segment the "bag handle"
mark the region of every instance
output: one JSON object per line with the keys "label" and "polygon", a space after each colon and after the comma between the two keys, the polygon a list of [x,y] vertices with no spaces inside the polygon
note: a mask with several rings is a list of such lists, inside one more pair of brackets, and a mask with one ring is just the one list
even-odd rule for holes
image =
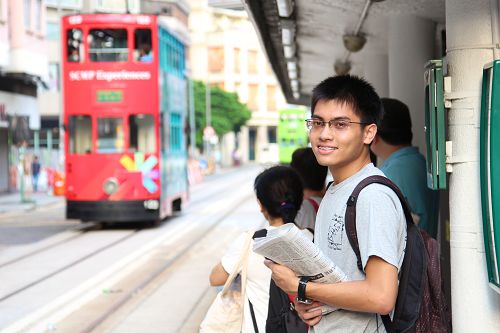
{"label": "bag handle", "polygon": [[253,235],[253,231],[248,231],[246,234],[245,241],[244,245],[242,249],[242,254],[237,263],[234,270],[231,272],[224,285],[220,296],[224,296],[228,291],[231,284],[241,271],[242,295],[243,300],[244,298],[244,294],[246,287],[247,270],[248,264],[249,249]]}

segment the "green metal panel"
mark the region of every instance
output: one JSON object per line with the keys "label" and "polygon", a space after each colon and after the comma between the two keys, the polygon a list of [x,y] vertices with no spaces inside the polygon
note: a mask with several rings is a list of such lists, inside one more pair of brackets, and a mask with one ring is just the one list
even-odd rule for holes
{"label": "green metal panel", "polygon": [[430,60],[425,67],[425,96],[426,100],[425,107],[425,126],[427,169],[427,184],[430,189],[446,189],[447,184],[446,179],[445,150],[445,133],[446,127],[445,120],[444,97],[444,86],[443,79],[442,60]]}
{"label": "green metal panel", "polygon": [[483,72],[480,131],[480,168],[481,190],[481,197],[483,224],[483,230],[489,280],[490,284],[496,291],[500,293],[500,217],[500,175],[498,171],[500,166],[500,61],[497,60],[492,63],[485,66]]}

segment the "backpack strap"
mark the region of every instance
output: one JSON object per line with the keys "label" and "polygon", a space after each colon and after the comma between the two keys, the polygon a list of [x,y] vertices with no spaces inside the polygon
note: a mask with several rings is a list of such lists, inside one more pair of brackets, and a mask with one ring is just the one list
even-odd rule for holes
{"label": "backpack strap", "polygon": [[[346,233],[351,246],[357,257],[357,265],[359,270],[364,273],[359,247],[356,225],[356,206],[357,200],[362,189],[371,184],[376,183],[387,186],[395,192],[401,203],[406,218],[407,230],[413,223],[411,212],[404,196],[398,187],[394,183],[384,176],[374,175],[375,176],[370,176],[364,179],[357,185],[348,199],[345,216],[345,223]],[[396,332],[389,315],[382,315],[381,318],[388,333]]]}
{"label": "backpack strap", "polygon": [[364,272],[361,259],[357,234],[356,223],[356,205],[360,191],[370,184],[377,183],[387,186],[395,192],[401,203],[407,223],[407,228],[410,223],[413,223],[410,210],[405,198],[399,189],[394,183],[384,176],[374,175],[366,178],[359,182],[348,199],[345,216],[345,223],[346,233],[351,246],[357,257],[357,266],[360,271]]}
{"label": "backpack strap", "polygon": [[311,205],[312,205],[315,210],[316,214],[318,212],[319,206],[319,205],[316,200],[315,200],[311,198],[307,198],[307,199]]}

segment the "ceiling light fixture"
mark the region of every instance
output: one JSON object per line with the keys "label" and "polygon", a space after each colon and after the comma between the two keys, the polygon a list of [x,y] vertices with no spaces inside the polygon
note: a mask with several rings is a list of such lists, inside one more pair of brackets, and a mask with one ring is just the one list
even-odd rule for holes
{"label": "ceiling light fixture", "polygon": [[367,40],[364,34],[359,34],[359,33],[356,35],[352,35],[348,34],[343,36],[343,42],[346,49],[351,52],[357,52],[361,50],[365,44]]}
{"label": "ceiling light fixture", "polygon": [[294,7],[294,1],[292,0],[277,0],[278,13],[280,17],[289,17],[292,15]]}
{"label": "ceiling light fixture", "polygon": [[337,60],[334,65],[334,68],[336,75],[345,75],[349,73],[351,69],[351,62],[349,61],[345,61]]}

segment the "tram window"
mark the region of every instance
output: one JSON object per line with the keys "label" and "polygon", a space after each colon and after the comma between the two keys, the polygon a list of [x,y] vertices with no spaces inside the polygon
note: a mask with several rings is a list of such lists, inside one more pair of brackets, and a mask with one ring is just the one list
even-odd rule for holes
{"label": "tram window", "polygon": [[152,62],[153,60],[152,40],[151,33],[151,29],[136,29],[134,35],[135,39],[134,40],[134,60],[141,62]]}
{"label": "tram window", "polygon": [[108,118],[100,117],[97,121],[98,131],[97,136],[97,153],[119,153],[123,152],[124,148],[123,120],[122,118],[112,117]]}
{"label": "tram window", "polygon": [[128,60],[127,30],[123,29],[91,29],[88,36],[89,50],[89,56],[91,61],[96,62],[123,62]]}
{"label": "tram window", "polygon": [[129,142],[129,150],[132,152],[153,153],[156,149],[156,142],[154,124],[154,119],[152,115],[141,115],[131,115],[129,118],[129,135],[130,133]]}
{"label": "tram window", "polygon": [[83,59],[82,54],[83,56],[83,37],[82,30],[78,29],[70,29],[66,31],[67,41],[67,62],[81,62]]}
{"label": "tram window", "polygon": [[91,152],[92,146],[92,131],[91,120],[90,116],[69,116],[69,132],[70,136],[69,145],[69,152],[72,154],[86,154]]}

